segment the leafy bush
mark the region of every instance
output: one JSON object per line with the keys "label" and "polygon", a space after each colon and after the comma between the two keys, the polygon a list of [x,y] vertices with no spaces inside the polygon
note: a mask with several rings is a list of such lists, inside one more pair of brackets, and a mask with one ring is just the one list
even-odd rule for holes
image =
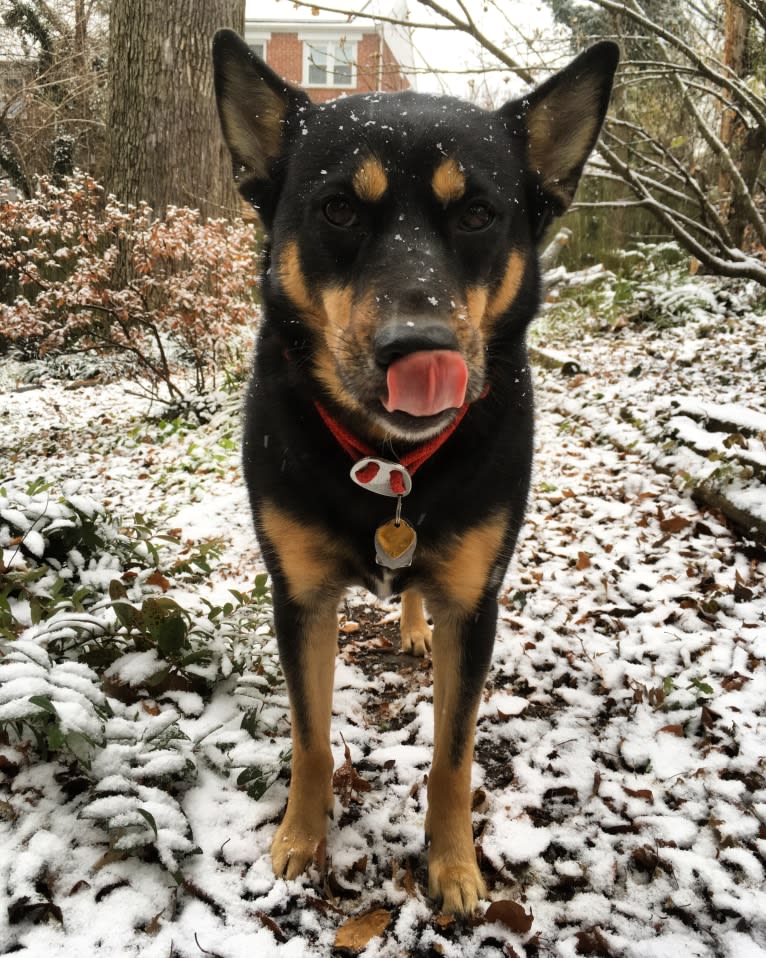
{"label": "leafy bush", "polygon": [[543,336],[554,334],[558,326],[582,325],[594,321],[600,328],[619,328],[630,322],[650,323],[659,329],[691,322],[720,321],[721,317],[735,315],[752,307],[753,291],[718,279],[713,284],[704,276],[690,275],[688,256],[673,242],[654,245],[638,243],[619,253],[621,268],[615,272],[590,269],[569,274],[559,269],[552,272],[553,288],[549,292],[540,326]]}
{"label": "leafy bush", "polygon": [[225,364],[239,361],[245,331],[254,321],[257,256],[251,227],[223,220],[202,221],[197,210],[171,207],[162,219],[155,218],[149,206],[122,207],[89,176],[79,173],[58,187],[52,180],[42,180],[34,198],[0,206],[0,351],[15,346],[25,357],[76,352],[116,352],[136,364],[158,397],[164,388],[168,398],[179,400],[184,392],[177,382],[179,367],[192,366],[197,393],[208,389]]}
{"label": "leafy bush", "polygon": [[[183,858],[196,850],[180,797],[196,776],[201,744],[190,741],[179,724],[182,714],[195,714],[224,681],[241,714],[240,732],[257,738],[266,732],[258,720],[267,696],[280,681],[271,623],[271,600],[265,574],[257,576],[251,591],[230,590],[230,600],[218,603],[202,600],[190,609],[167,593],[207,572],[220,547],[215,541],[198,543],[192,553],[172,536],[160,534],[150,521],[138,515],[127,523],[107,516],[101,506],[67,482],[60,494],[39,480],[22,489],[8,481],[0,490],[0,633],[5,640],[0,659],[0,742],[17,746],[26,759],[58,763],[57,782],[81,804],[80,814],[105,828],[112,852],[150,854],[179,879]],[[236,772],[238,783],[251,794],[268,786],[280,771],[286,755],[267,768],[227,769],[225,756],[216,760],[223,772]]]}

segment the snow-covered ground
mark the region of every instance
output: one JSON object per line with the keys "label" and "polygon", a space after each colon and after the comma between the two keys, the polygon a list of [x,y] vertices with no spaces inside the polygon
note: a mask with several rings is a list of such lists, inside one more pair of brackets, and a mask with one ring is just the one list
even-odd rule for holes
{"label": "snow-covered ground", "polygon": [[[527,523],[505,586],[494,663],[481,710],[474,772],[476,844],[492,901],[500,902],[484,920],[461,924],[437,915],[427,897],[422,825],[433,727],[429,665],[397,651],[394,605],[354,592],[342,609],[332,740],[337,768],[344,766],[345,748],[365,790],[345,766],[330,828],[326,867],[294,882],[273,879],[268,848],[287,796],[287,699],[281,685],[263,700],[252,733],[242,727],[242,687],[223,677],[209,696],[177,691],[130,706],[114,701],[114,722],[150,729],[153,723],[174,720],[188,738],[153,759],[170,767],[173,748],[195,767],[195,776],[170,808],[112,740],[99,775],[127,778],[163,835],[192,826],[187,838],[200,852],[181,859],[177,877],[153,855],[127,857],[113,848],[84,786],[78,790],[60,763],[41,761],[32,748],[0,741],[0,891],[0,951],[38,958],[77,955],[251,958],[331,955],[353,931],[347,919],[360,917],[364,956],[657,956],[766,957],[766,554],[761,546],[735,537],[716,514],[696,507],[675,470],[656,471],[644,421],[666,408],[680,415],[694,403],[732,404],[751,411],[753,450],[761,442],[766,370],[756,362],[764,321],[750,313],[700,335],[700,323],[665,329],[627,326],[615,332],[549,335],[547,344],[576,356],[585,373],[573,378],[538,368],[537,477]],[[0,399],[0,487],[43,477],[124,517],[141,512],[190,541],[222,536],[227,548],[196,592],[216,602],[230,589],[249,589],[261,567],[239,478],[236,449],[220,444],[220,427],[156,432],[138,417],[141,404],[119,383],[69,391],[53,381],[29,392],[16,392],[10,375]],[[236,783],[243,769],[256,767],[274,781],[257,801]],[[200,597],[171,582],[170,596],[192,610]],[[43,649],[40,627],[30,626],[17,648]],[[142,665],[133,658],[120,663],[125,681]],[[9,642],[4,664],[22,661]]]}

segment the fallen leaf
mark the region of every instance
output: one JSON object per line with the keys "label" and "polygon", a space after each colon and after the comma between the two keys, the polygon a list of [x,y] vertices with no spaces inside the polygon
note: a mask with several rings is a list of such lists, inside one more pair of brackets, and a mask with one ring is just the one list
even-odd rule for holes
{"label": "fallen leaf", "polygon": [[648,801],[653,801],[653,794],[651,790],[647,789],[638,789],[636,790],[623,786],[623,790],[629,797],[647,800]]}
{"label": "fallen leaf", "polygon": [[157,586],[165,593],[170,587],[170,581],[158,570],[154,570],[148,577],[146,581],[148,585]]}
{"label": "fallen leaf", "polygon": [[411,863],[408,862],[406,867],[404,876],[401,881],[401,885],[407,893],[408,897],[412,898],[416,897],[416,885]]}
{"label": "fallen leaf", "polygon": [[596,956],[599,958],[611,958],[612,953],[604,936],[598,926],[586,931],[577,932],[575,936],[577,940],[576,949],[576,953],[581,955]]}
{"label": "fallen leaf", "polygon": [[346,950],[357,953],[363,950],[372,938],[379,936],[389,925],[391,918],[391,914],[388,910],[379,908],[357,917],[347,920],[338,930],[335,937],[334,948]]}
{"label": "fallen leaf", "polygon": [[684,737],[684,731],[682,725],[672,724],[671,725],[667,725],[659,729],[659,733],[665,733],[674,735],[678,737]]}
{"label": "fallen leaf", "polygon": [[344,741],[344,747],[345,763],[334,772],[332,781],[334,790],[344,808],[348,808],[356,794],[357,800],[359,793],[371,790],[372,786],[358,774],[352,763],[349,746]]}
{"label": "fallen leaf", "polygon": [[366,871],[368,863],[368,856],[365,855],[353,863],[346,873],[346,877],[350,879],[356,874],[363,875]]}
{"label": "fallen leaf", "polygon": [[738,691],[750,680],[746,677],[737,672],[736,672],[721,682],[722,688],[726,691]]}
{"label": "fallen leaf", "polygon": [[576,568],[579,572],[589,568],[591,564],[590,556],[585,552],[579,550]]}
{"label": "fallen leaf", "polygon": [[287,939],[283,931],[276,921],[268,915],[261,911],[255,912],[255,917],[262,925],[270,930],[278,942],[285,942]]}
{"label": "fallen leaf", "polygon": [[487,923],[500,923],[512,931],[519,934],[525,934],[529,932],[534,921],[532,912],[527,913],[522,905],[512,900],[500,900],[491,903],[485,914],[484,919]]}
{"label": "fallen leaf", "polygon": [[659,524],[662,532],[666,533],[675,534],[681,532],[691,524],[689,520],[680,516],[677,516],[666,519],[662,519]]}

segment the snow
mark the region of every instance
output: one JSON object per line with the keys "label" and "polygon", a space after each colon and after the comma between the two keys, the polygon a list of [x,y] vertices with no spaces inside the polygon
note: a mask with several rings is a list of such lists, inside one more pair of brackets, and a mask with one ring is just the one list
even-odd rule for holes
{"label": "snow", "polygon": [[[550,348],[576,355],[587,376],[568,380],[555,370],[536,370],[538,397],[537,477],[528,517],[502,596],[496,652],[477,728],[475,834],[492,900],[513,899],[534,915],[531,932],[523,936],[500,925],[439,924],[427,894],[423,830],[433,730],[430,666],[397,651],[395,605],[355,591],[341,611],[362,628],[340,639],[331,745],[337,768],[348,745],[357,773],[372,786],[346,809],[337,799],[328,837],[329,883],[316,870],[294,882],[273,879],[268,848],[287,798],[288,706],[283,685],[264,697],[262,676],[240,676],[230,649],[212,696],[180,688],[128,705],[113,697],[113,685],[140,687],[163,665],[156,651],[128,649],[107,672],[106,686],[82,663],[54,663],[50,643],[97,631],[111,613],[107,607],[57,616],[48,628],[30,625],[5,647],[0,666],[0,720],[45,715],[29,696],[48,698],[63,728],[100,742],[91,767],[95,791],[71,795],[60,762],[30,761],[29,749],[0,745],[0,887],[8,908],[0,910],[0,950],[36,958],[82,954],[161,956],[331,956],[336,930],[346,918],[382,906],[393,914],[387,933],[367,946],[364,958],[443,955],[577,955],[579,935],[597,929],[612,955],[762,958],[766,955],[766,715],[766,560],[755,545],[734,537],[719,516],[694,504],[676,475],[652,467],[681,457],[656,445],[664,430],[688,429],[720,451],[722,437],[703,421],[739,423],[751,455],[760,457],[764,418],[752,401],[764,388],[746,358],[764,332],[763,319],[750,311],[721,346],[695,337],[697,318],[669,330],[625,329],[620,334],[579,331]],[[20,486],[43,474],[52,489],[27,495],[23,508],[0,505],[0,542],[5,563],[20,571],[28,561],[11,542],[10,522],[34,558],[52,533],[72,526],[57,491],[85,517],[155,515],[184,542],[222,536],[226,549],[199,584],[171,583],[169,594],[193,615],[202,615],[201,598],[222,604],[261,571],[234,448],[209,468],[216,439],[202,429],[193,436],[161,435],[141,418],[147,410],[117,382],[71,392],[48,380],[30,405],[28,393],[0,392],[0,448],[24,450],[15,467]],[[123,572],[123,554],[111,542],[98,563],[70,554],[63,571],[100,586]],[[245,769],[260,768],[271,784],[257,801],[236,783]],[[710,379],[696,345],[712,349],[724,384]],[[161,783],[189,766],[188,787],[171,796]],[[259,711],[255,738],[241,727],[245,704]],[[157,827],[156,853],[122,856],[118,849],[145,848],[156,838],[146,812]],[[52,426],[61,428],[61,456],[47,456]],[[28,902],[62,910],[36,921]],[[34,584],[40,596],[51,587],[54,573]],[[742,481],[741,494],[757,498],[760,488]],[[141,602],[138,581],[128,584],[130,601]],[[711,308],[709,297],[694,294],[695,309]]]}

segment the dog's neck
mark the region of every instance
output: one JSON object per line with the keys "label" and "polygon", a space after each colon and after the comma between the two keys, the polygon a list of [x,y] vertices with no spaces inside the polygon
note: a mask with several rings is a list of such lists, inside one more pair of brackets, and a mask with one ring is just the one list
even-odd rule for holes
{"label": "dog's neck", "polygon": [[[470,403],[464,403],[447,427],[435,436],[401,456],[398,460],[411,476],[433,455],[445,444],[458,427],[470,407]],[[319,401],[315,400],[314,405],[323,421],[340,446],[355,462],[366,457],[378,457],[377,451],[352,433],[336,419],[330,413]]]}

